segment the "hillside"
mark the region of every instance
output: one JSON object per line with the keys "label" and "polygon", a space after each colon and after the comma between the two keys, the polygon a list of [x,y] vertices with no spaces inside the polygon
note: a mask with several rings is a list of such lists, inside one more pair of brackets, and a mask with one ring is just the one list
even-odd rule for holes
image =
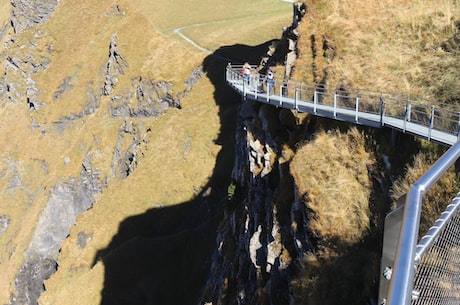
{"label": "hillside", "polygon": [[[2,40],[0,91],[0,203],[0,304],[178,304],[366,304],[376,298],[383,219],[396,200],[445,148],[401,134],[338,123],[248,101],[244,101],[224,83],[224,69],[228,62],[259,64],[262,58],[270,55],[282,73],[287,60],[293,67],[292,78],[335,86],[373,89],[458,103],[460,2],[444,0],[370,2],[307,0],[305,14],[299,24],[294,23],[292,3],[276,0],[196,1],[84,0],[77,2],[46,0],[0,1],[0,36]],[[454,170],[429,196],[430,200],[447,202],[457,190],[458,179]],[[436,204],[423,216],[430,220],[442,210],[442,204]],[[287,53],[295,37],[295,62]]]}
{"label": "hillside", "polygon": [[[384,215],[395,206],[393,201],[403,195],[410,187],[447,148],[400,134],[391,134],[386,130],[373,130],[318,120],[319,131],[311,142],[300,145],[290,165],[304,203],[311,214],[309,227],[316,241],[315,254],[305,257],[302,277],[298,281],[299,304],[364,304],[377,293],[375,283],[378,279],[378,270]],[[293,72],[293,78],[321,83],[338,88],[358,88],[386,92],[398,92],[410,98],[418,97],[458,104],[460,95],[457,89],[460,78],[459,69],[459,3],[450,1],[368,1],[365,5],[357,1],[313,1],[306,1],[309,11],[299,27],[299,56]],[[455,186],[459,179],[453,168],[424,198],[425,206],[422,212],[422,233],[426,231],[458,191]]]}
{"label": "hillside", "polygon": [[[214,86],[203,74],[201,67],[207,54],[190,45],[174,32],[175,28],[191,26],[201,36],[210,36],[201,46],[213,49],[211,42],[221,45],[237,43],[258,44],[277,36],[282,19],[291,19],[291,5],[277,1],[257,1],[247,6],[245,1],[216,4],[211,1],[173,3],[166,1],[149,4],[144,1],[34,1],[2,1],[1,19],[3,48],[1,55],[1,137],[1,221],[0,242],[4,248],[0,256],[0,303],[5,304],[36,304],[41,292],[46,289],[40,300],[40,304],[95,304],[107,301],[101,293],[110,271],[100,258],[110,256],[109,244],[114,249],[113,240],[122,225],[131,217],[140,216],[148,220],[135,223],[155,226],[154,246],[160,268],[168,257],[172,265],[186,255],[198,255],[215,244],[211,234],[200,239],[202,232],[190,235],[191,228],[199,227],[210,212],[203,206],[209,196],[218,204],[227,193],[217,191],[228,186],[232,162],[227,151],[222,157],[226,133],[221,127],[234,117],[233,105],[221,106],[214,96]],[[273,21],[262,34],[242,38],[238,33],[239,23],[235,29],[225,23],[228,38],[220,34],[221,28],[205,26],[227,21],[243,19],[249,28],[255,28],[258,20]],[[177,272],[195,277],[201,265],[194,271],[180,268]],[[178,274],[164,274],[164,282],[183,277]],[[165,295],[177,297],[177,289],[169,287]],[[216,166],[217,158],[224,158],[223,166]],[[188,243],[189,251],[177,250]],[[189,289],[195,295],[199,289],[194,286]],[[259,17],[251,18],[257,12]]]}

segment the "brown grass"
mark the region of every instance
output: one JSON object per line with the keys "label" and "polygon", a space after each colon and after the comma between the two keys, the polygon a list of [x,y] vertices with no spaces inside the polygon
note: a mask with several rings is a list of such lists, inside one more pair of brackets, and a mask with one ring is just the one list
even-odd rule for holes
{"label": "brown grass", "polygon": [[[386,91],[396,91],[418,96],[438,98],[420,82],[427,82],[430,77],[427,62],[433,67],[443,61],[447,61],[453,55],[442,51],[439,47],[442,42],[450,38],[455,32],[455,16],[458,16],[460,8],[457,1],[401,1],[386,2],[369,1],[364,5],[358,1],[306,1],[310,9],[301,26],[300,51],[300,59],[296,72],[296,77],[312,80],[312,64],[316,63],[319,81],[324,74],[324,68],[329,70],[328,83],[332,85],[344,84],[355,87]],[[322,55],[322,40],[323,36],[335,45],[337,56],[329,63]],[[318,56],[312,59],[311,44],[311,35],[315,36],[317,42]],[[436,82],[437,78],[431,78],[432,86]]]}
{"label": "brown grass", "polygon": [[295,304],[337,304],[350,303],[363,304],[372,293],[372,280],[375,276],[375,270],[378,266],[378,254],[362,247],[371,232],[371,199],[372,183],[367,169],[375,165],[372,155],[365,150],[365,136],[354,127],[345,132],[334,130],[318,132],[313,141],[302,145],[296,153],[291,164],[291,169],[297,185],[306,206],[309,217],[308,227],[315,244],[314,250],[306,254],[301,264],[301,275],[292,281],[296,297]]}
{"label": "brown grass", "polygon": [[369,197],[371,184],[367,169],[368,165],[372,163],[370,154],[365,151],[363,135],[353,127],[348,133],[343,134],[337,131],[329,133],[322,131],[317,135],[314,141],[303,146],[296,154],[291,164],[291,168],[301,195],[305,198],[307,208],[311,214],[309,226],[314,236],[322,240],[340,245],[350,245],[359,241],[366,233],[369,226]]}
{"label": "brown grass", "polygon": [[[441,177],[441,179],[430,189],[424,194],[419,236],[423,236],[439,217],[446,207],[459,191],[459,179],[454,167],[453,167]],[[405,175],[397,180],[393,186],[393,196],[395,200],[410,190],[411,185],[417,181],[434,163],[439,158],[440,154],[439,152],[422,151],[414,157],[413,163],[407,166]]]}

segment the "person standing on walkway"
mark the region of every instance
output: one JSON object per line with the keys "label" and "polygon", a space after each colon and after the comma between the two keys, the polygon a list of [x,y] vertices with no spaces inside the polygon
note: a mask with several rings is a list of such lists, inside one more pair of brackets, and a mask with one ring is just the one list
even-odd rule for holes
{"label": "person standing on walkway", "polygon": [[250,84],[251,69],[251,65],[247,62],[245,62],[242,69],[242,72],[245,83],[248,85]]}

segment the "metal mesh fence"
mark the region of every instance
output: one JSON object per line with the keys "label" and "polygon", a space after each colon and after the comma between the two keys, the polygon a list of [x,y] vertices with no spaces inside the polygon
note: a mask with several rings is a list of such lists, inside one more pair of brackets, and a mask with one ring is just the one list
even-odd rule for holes
{"label": "metal mesh fence", "polygon": [[456,305],[460,304],[460,208],[459,210],[460,200],[458,195],[433,227],[427,235],[431,234],[434,236],[426,236],[433,241],[423,250],[420,262],[415,274],[414,288],[412,302],[413,305],[424,304],[434,305],[438,304],[447,305]]}

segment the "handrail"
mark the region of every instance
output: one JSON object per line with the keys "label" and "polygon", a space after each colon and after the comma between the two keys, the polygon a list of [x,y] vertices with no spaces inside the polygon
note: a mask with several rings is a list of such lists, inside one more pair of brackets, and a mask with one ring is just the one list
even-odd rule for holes
{"label": "handrail", "polygon": [[460,192],[457,195],[447,207],[445,211],[441,214],[439,218],[435,223],[418,243],[415,251],[414,262],[415,265],[419,265],[423,257],[426,253],[428,249],[430,249],[435,242],[440,233],[442,232],[455,213],[457,213],[460,207]]}
{"label": "handrail", "polygon": [[405,203],[402,226],[397,248],[394,269],[392,273],[387,304],[392,305],[402,304],[409,305],[412,298],[412,292],[414,276],[414,266],[421,211],[422,201],[423,196],[431,187],[455,162],[460,156],[460,142],[456,142],[442,157],[436,161],[428,171],[416,182],[412,186]]}
{"label": "handrail", "polygon": [[250,79],[243,79],[241,72],[241,65],[233,65],[229,64],[226,69],[227,83],[241,93],[243,97],[270,104],[327,117],[375,127],[384,126],[414,134],[420,137],[447,145],[452,145],[460,139],[460,105],[449,105],[440,102],[424,99],[410,100],[408,96],[403,94],[380,91],[375,91],[341,86],[336,88],[322,84],[293,80],[276,79],[276,86],[269,93],[260,91],[260,87],[265,84],[265,76],[253,73]]}

